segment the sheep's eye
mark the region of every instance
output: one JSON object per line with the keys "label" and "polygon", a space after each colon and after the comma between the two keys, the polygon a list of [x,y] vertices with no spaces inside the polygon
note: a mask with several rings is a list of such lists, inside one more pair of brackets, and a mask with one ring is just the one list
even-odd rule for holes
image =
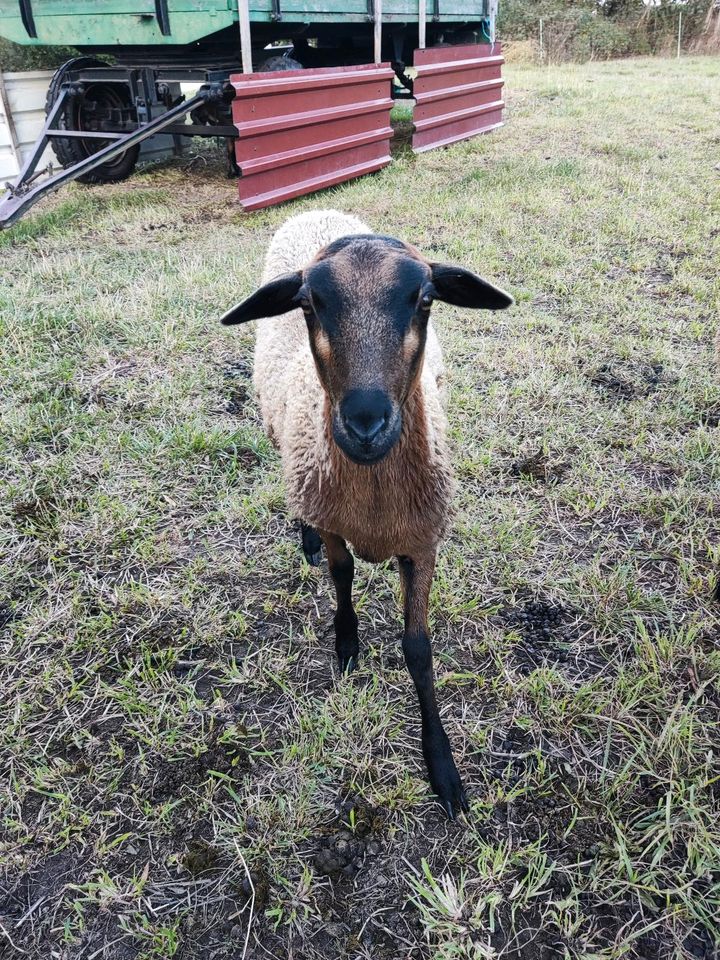
{"label": "sheep's eye", "polygon": [[422,310],[429,310],[433,302],[433,297],[429,293],[425,293],[421,299],[420,305]]}
{"label": "sheep's eye", "polygon": [[307,298],[301,298],[299,302],[301,308],[305,313],[309,313],[312,308],[310,300]]}

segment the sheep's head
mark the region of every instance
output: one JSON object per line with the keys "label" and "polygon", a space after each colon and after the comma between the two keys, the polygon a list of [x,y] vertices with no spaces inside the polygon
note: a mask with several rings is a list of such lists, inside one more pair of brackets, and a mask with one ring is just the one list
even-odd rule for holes
{"label": "sheep's head", "polygon": [[285,313],[297,307],[303,310],[318,374],[331,404],[333,436],[338,446],[353,462],[370,465],[379,461],[390,451],[401,435],[404,403],[419,381],[424,354],[427,325],[434,299],[465,307],[495,310],[511,306],[512,297],[462,267],[430,262],[412,247],[396,239],[368,234],[344,237],[326,246],[305,269],[275,278],[222,317],[223,324],[234,324]]}

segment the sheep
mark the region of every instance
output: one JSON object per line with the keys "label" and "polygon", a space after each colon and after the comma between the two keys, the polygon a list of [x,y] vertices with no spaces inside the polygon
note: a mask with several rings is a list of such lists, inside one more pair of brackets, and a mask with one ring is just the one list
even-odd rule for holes
{"label": "sheep", "polygon": [[341,673],[353,671],[359,655],[358,622],[351,595],[355,564],[348,542],[360,558],[375,563],[397,557],[404,599],[403,653],[416,689],[421,717],[421,743],[430,783],[450,819],[470,809],[436,703],[427,610],[438,546],[447,531],[454,485],[444,408],[442,352],[429,314],[434,299],[469,308],[504,309],[514,302],[508,294],[464,268],[429,261],[409,243],[375,234],[359,219],[333,210],[295,215],[278,230],[269,246],[260,288],[221,317],[225,326],[258,320],[254,365],[254,382],[266,431],[280,453],[289,506],[302,525],[303,545],[308,561],[317,562],[323,541],[336,594],[335,631],[337,655]]}

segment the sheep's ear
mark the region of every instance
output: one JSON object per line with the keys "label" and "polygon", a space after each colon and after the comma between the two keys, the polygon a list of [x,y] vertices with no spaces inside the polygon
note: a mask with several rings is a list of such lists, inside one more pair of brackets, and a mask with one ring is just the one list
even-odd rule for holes
{"label": "sheep's ear", "polygon": [[494,310],[505,309],[515,302],[509,294],[475,274],[458,266],[438,263],[431,264],[432,278],[436,299],[459,306],[468,308]]}
{"label": "sheep's ear", "polygon": [[297,305],[294,301],[302,284],[302,272],[298,271],[279,276],[263,286],[245,300],[233,307],[222,316],[221,321],[222,325],[233,325],[248,322],[252,320],[280,315],[291,310]]}

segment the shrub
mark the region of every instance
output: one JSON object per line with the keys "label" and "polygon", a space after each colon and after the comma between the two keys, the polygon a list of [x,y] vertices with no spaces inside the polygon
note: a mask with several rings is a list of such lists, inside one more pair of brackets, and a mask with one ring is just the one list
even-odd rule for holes
{"label": "shrub", "polygon": [[498,21],[498,35],[505,42],[531,41],[539,51],[540,20],[543,19],[543,47],[545,59],[552,61],[602,59],[667,52],[674,50],[677,37],[679,12],[683,15],[683,49],[716,49],[720,44],[720,17],[712,0],[688,0],[682,4],[661,0],[658,6],[649,6],[641,0],[607,0],[601,5],[594,0],[539,0],[535,4],[529,0],[501,0]]}
{"label": "shrub", "polygon": [[71,47],[59,46],[25,46],[14,43],[0,37],[0,71],[25,71],[54,69],[72,57],[78,55],[78,51]]}

